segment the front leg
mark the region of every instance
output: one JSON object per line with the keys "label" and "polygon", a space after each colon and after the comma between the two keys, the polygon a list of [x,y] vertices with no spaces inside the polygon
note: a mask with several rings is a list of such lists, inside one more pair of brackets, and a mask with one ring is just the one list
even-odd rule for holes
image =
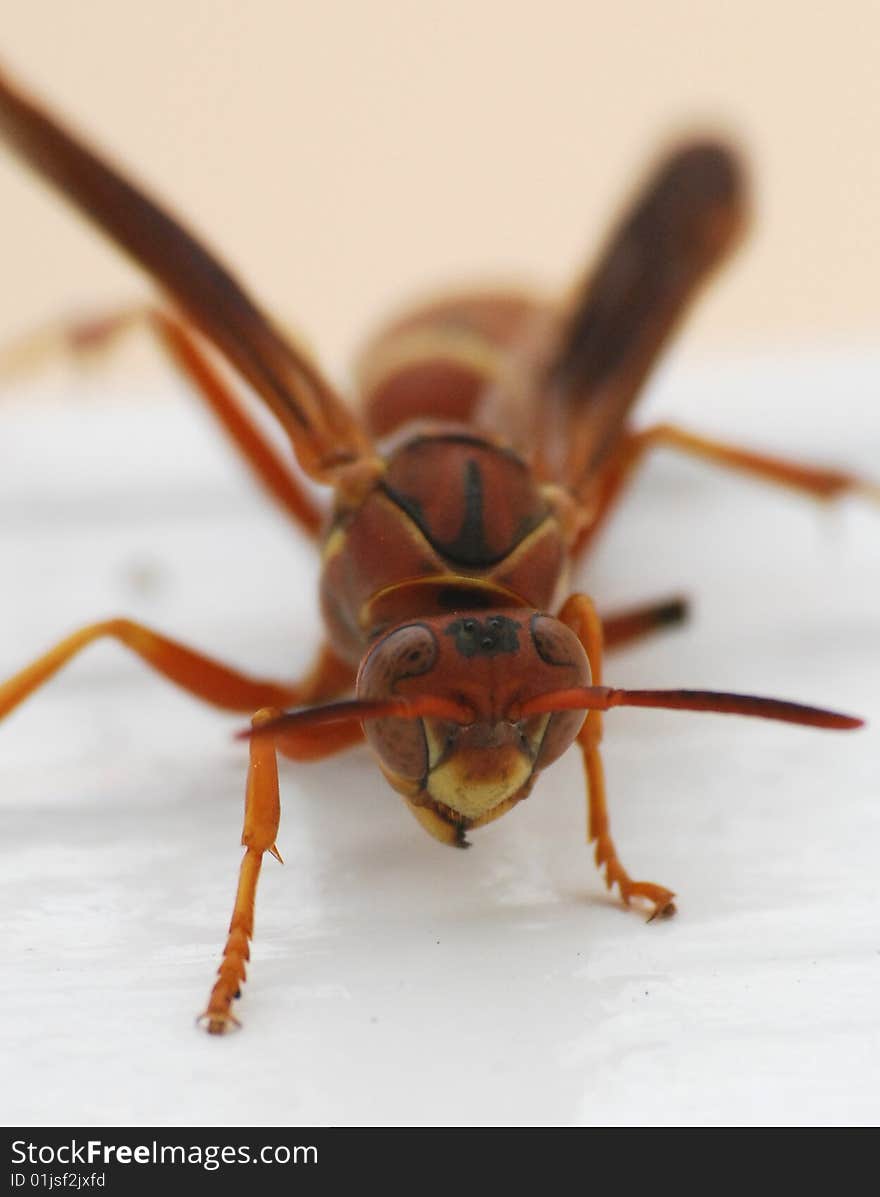
{"label": "front leg", "polygon": [[[198,1020],[210,1034],[222,1034],[241,1025],[231,1011],[232,1002],[240,996],[254,931],[254,910],[256,891],[264,853],[269,852],[283,864],[275,842],[280,820],[280,801],[276,752],[272,741],[251,738],[242,843],[246,850],[241,865],[235,903],[216,983],[213,988],[205,1011]],[[276,708],[264,708],[252,717],[252,726],[256,727],[282,713]]]}
{"label": "front leg", "polygon": [[[307,727],[305,734],[281,734],[275,737],[253,735],[249,739],[250,757],[246,793],[242,843],[246,850],[241,865],[233,912],[217,978],[204,1013],[198,1019],[209,1034],[222,1034],[241,1026],[231,1010],[232,1003],[240,996],[254,930],[254,909],[256,890],[264,854],[268,852],[283,864],[276,843],[280,814],[277,751],[297,761],[322,759],[363,741],[363,730],[359,720],[350,718],[347,722],[322,724]],[[251,719],[252,729],[257,729],[285,716],[279,708],[267,707],[257,712]],[[309,712],[304,710],[296,717],[308,724]]]}
{"label": "front leg", "polygon": [[[620,860],[610,832],[610,823],[606,803],[604,772],[600,752],[602,732],[602,713],[592,709],[587,715],[577,739],[583,756],[588,795],[588,841],[595,844],[595,861],[604,874],[607,888],[617,886],[624,904],[628,906],[633,898],[642,898],[653,905],[650,919],[675,913],[674,892],[654,883],[632,880]],[[602,624],[592,602],[587,596],[576,594],[568,599],[557,617],[575,632],[584,647],[590,665],[593,687],[602,685]]]}

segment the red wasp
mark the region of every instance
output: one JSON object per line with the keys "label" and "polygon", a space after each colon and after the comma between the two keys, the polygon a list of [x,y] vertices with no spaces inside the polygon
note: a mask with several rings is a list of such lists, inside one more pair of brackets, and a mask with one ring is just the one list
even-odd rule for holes
{"label": "red wasp", "polygon": [[[611,235],[598,263],[568,303],[553,307],[517,293],[464,292],[412,311],[373,340],[359,361],[360,416],[353,413],[304,353],[290,344],[237,281],[191,233],[6,79],[0,76],[0,131],[11,146],[154,278],[171,302],[60,330],[70,346],[107,345],[133,324],[145,323],[221,422],[257,477],[305,533],[322,545],[321,601],[328,636],[310,673],[298,683],[251,678],[131,620],[117,618],[80,628],[0,687],[0,717],[10,712],[87,645],[104,636],[117,639],[169,680],[215,707],[252,714],[241,870],[229,934],[203,1020],[212,1034],[238,1025],[231,1008],[245,978],[257,883],[264,852],[275,854],[280,808],[276,752],[300,761],[324,757],[367,739],[386,777],[425,829],[443,843],[464,848],[468,832],[494,820],[528,796],[539,774],[575,742],[582,753],[587,778],[589,835],[608,887],[616,886],[625,905],[640,898],[658,915],[674,911],[672,890],[628,876],[611,839],[600,751],[602,712],[618,705],[725,712],[835,729],[859,727],[858,718],[773,699],[703,691],[620,690],[603,684],[602,651],[684,618],[682,601],[658,603],[600,619],[586,594],[568,594],[568,578],[648,451],[662,445],[825,499],[856,490],[879,493],[851,474],[792,463],[711,440],[668,423],[632,431],[629,414],[645,378],[703,282],[738,240],[745,223],[745,183],[735,153],[712,140],[686,143],[662,161]],[[214,358],[214,350],[271,409],[288,435],[301,474],[333,490],[332,512],[326,517],[296,470],[263,435]]]}

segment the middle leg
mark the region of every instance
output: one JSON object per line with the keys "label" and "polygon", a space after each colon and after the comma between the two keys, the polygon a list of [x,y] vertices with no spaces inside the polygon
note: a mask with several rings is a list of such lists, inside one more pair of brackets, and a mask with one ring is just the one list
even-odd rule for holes
{"label": "middle leg", "polygon": [[250,677],[134,621],[116,618],[89,625],[74,632],[12,677],[0,684],[0,719],[7,715],[50,679],[80,651],[95,641],[104,638],[115,639],[126,646],[155,671],[193,696],[225,710],[247,712],[263,706],[290,706],[323,701],[341,694],[353,685],[355,672],[326,645],[320,652],[312,670],[299,682],[286,683]]}

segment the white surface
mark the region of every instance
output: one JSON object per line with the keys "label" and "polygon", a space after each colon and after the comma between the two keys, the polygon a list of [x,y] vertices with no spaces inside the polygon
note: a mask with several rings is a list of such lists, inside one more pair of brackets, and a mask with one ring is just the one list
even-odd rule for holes
{"label": "white surface", "polygon": [[[283,766],[282,868],[268,860],[258,896],[256,942],[239,1035],[217,1041],[194,1029],[218,960],[237,877],[245,754],[229,735],[242,722],[199,706],[151,675],[116,645],[95,646],[0,728],[0,777],[4,1123],[138,1125],[745,1123],[875,1123],[880,1117],[880,941],[877,876],[880,859],[880,512],[849,500],[828,514],[807,501],[668,456],[651,464],[621,509],[583,579],[604,609],[683,591],[695,601],[693,622],[612,660],[608,680],[619,685],[724,687],[828,704],[872,718],[874,727],[847,736],[697,714],[616,712],[608,718],[606,759],[614,834],[629,871],[677,890],[679,917],[650,926],[606,896],[583,841],[584,788],[573,753],[546,775],[529,801],[455,853],[427,838],[361,750],[317,766]],[[318,638],[314,554],[252,490],[200,411],[185,401],[107,400],[106,384],[80,385],[63,373],[46,384],[57,397],[13,396],[0,413],[0,677],[83,621],[126,612],[254,671],[295,672]],[[668,370],[645,409],[730,438],[880,474],[880,359],[814,358]]]}

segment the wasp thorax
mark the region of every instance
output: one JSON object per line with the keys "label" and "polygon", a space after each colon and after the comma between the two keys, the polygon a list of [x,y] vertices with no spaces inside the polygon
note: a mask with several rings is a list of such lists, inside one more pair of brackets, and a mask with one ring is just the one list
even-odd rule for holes
{"label": "wasp thorax", "polygon": [[572,631],[553,617],[525,609],[499,609],[434,616],[393,629],[376,642],[361,665],[357,693],[361,699],[406,698],[414,701],[427,696],[452,700],[473,715],[467,723],[427,716],[417,719],[391,717],[367,721],[364,731],[390,782],[414,804],[432,807],[438,818],[463,828],[491,820],[527,795],[538,773],[568,748],[583,722],[583,711],[565,711],[519,718],[518,707],[543,693],[590,684],[590,671],[584,650]]}

